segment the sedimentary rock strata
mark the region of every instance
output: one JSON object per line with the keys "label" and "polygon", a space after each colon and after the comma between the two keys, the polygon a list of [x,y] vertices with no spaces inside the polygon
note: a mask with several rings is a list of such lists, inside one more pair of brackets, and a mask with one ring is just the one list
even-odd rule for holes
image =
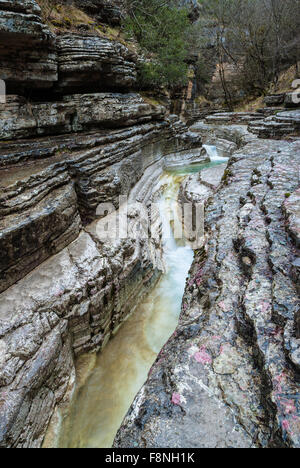
{"label": "sedimentary rock strata", "polygon": [[[77,236],[82,220],[85,225],[95,219],[97,207],[100,203],[111,202],[117,209],[119,205],[119,195],[128,196],[132,187],[138,182],[147,167],[162,159],[162,155],[196,145],[180,139],[176,140],[176,131],[166,122],[160,122],[131,127],[127,130],[111,131],[104,131],[94,134],[77,136],[75,140],[65,136],[60,139],[21,142],[19,146],[7,144],[2,147],[2,171],[0,212],[2,216],[1,242],[7,254],[2,262],[2,290],[24,275],[46,258],[60,250],[64,245]],[[10,167],[9,165],[34,162],[33,166]],[[23,144],[30,147],[30,151],[21,151]],[[39,165],[34,161],[41,158]],[[202,144],[198,137],[198,145]],[[22,263],[16,266],[22,258]]]}
{"label": "sedimentary rock strata", "polygon": [[63,134],[75,132],[79,132],[104,128],[128,126],[153,120],[155,118],[162,120],[165,112],[163,107],[154,107],[146,103],[138,94],[97,93],[99,94],[80,94],[63,97],[62,101],[41,103],[30,103],[24,98],[16,96],[7,96],[7,104],[0,106],[0,139],[5,140],[34,137],[45,135]]}
{"label": "sedimentary rock strata", "polygon": [[292,193],[287,192],[286,197],[287,199],[284,204],[284,208],[287,220],[287,224],[288,230],[294,243],[297,248],[300,248],[300,189],[299,189]]}
{"label": "sedimentary rock strata", "polygon": [[286,108],[292,108],[299,107],[299,92],[295,89],[296,90],[291,92],[285,93],[277,94],[266,96],[264,100],[265,104],[269,107],[275,106],[279,106],[284,104]]}
{"label": "sedimentary rock strata", "polygon": [[[0,447],[36,447],[41,445],[47,426],[56,406],[70,394],[74,384],[74,355],[101,348],[134,308],[138,299],[159,276],[161,271],[159,238],[148,243],[138,237],[108,241],[100,241],[97,229],[98,205],[106,202],[119,209],[119,195],[131,195],[132,200],[147,201],[163,167],[163,157],[168,154],[202,145],[199,136],[191,134],[184,135],[185,127],[174,118],[156,122],[157,116],[161,116],[161,109],[146,105],[138,96],[104,95],[102,102],[106,112],[98,110],[110,125],[121,126],[121,122],[129,128],[99,130],[92,133],[82,133],[49,138],[1,143],[1,194],[0,198],[1,224],[0,242],[1,246],[1,285],[0,312],[1,322],[0,341],[1,345],[0,394],[1,403],[0,422]],[[125,103],[132,99],[135,103],[136,115],[144,116],[140,119],[149,123],[140,124],[128,108],[120,106],[119,111],[111,104],[117,100]],[[132,227],[139,219],[139,211],[135,209],[129,213]],[[84,106],[78,106],[83,121],[86,116]],[[87,96],[77,96],[83,103]]]}
{"label": "sedimentary rock strata", "polygon": [[100,37],[97,33],[91,34],[78,34],[74,33],[55,36],[43,22],[38,4],[33,0],[25,3],[12,1],[0,2],[0,36],[1,40],[0,53],[1,79],[5,80],[9,94],[21,92],[31,95],[39,94],[44,99],[42,89],[50,89],[59,93],[73,92],[86,90],[90,92],[117,89],[121,90],[128,89],[132,90],[136,80],[136,65],[137,57],[123,44]]}
{"label": "sedimentary rock strata", "polygon": [[188,279],[178,328],[163,349],[149,374],[148,380],[137,396],[122,425],[115,440],[116,447],[299,447],[300,414],[299,409],[299,304],[297,272],[299,253],[293,232],[300,216],[295,205],[299,183],[300,146],[298,140],[294,142],[256,141],[250,138],[248,144],[236,153],[231,159],[220,187],[207,206],[205,218],[207,240],[204,248],[196,251],[195,260]]}
{"label": "sedimentary rock strata", "polygon": [[248,130],[257,135],[261,138],[275,138],[279,139],[289,135],[299,135],[300,129],[300,112],[297,110],[289,110],[291,111],[277,112],[276,115],[268,117],[262,121],[249,122]]}
{"label": "sedimentary rock strata", "polygon": [[285,93],[281,93],[283,94],[279,94],[269,95],[264,98],[264,102],[268,107],[279,106],[283,104],[284,104],[285,99],[286,95]]}
{"label": "sedimentary rock strata", "polygon": [[57,72],[57,60],[55,40],[55,35],[51,33],[47,26],[43,22],[40,15],[41,11],[38,5],[34,0],[19,1],[1,1],[0,6],[0,57],[1,79],[5,80],[9,89],[43,88],[47,88],[51,87],[58,77]]}
{"label": "sedimentary rock strata", "polygon": [[220,113],[215,113],[211,115],[208,115],[205,119],[206,122],[212,124],[225,124],[223,123],[230,124],[245,124],[250,121],[261,120],[262,118],[261,114],[256,112],[224,112]]}
{"label": "sedimentary rock strata", "polygon": [[56,405],[72,390],[74,382],[74,355],[104,346],[113,331],[130,312],[138,295],[155,276],[153,269],[140,252],[141,247],[138,242],[123,241],[114,247],[104,249],[95,243],[89,234],[82,233],[77,240],[59,254],[53,257],[3,294],[1,298],[1,393],[1,411],[0,415],[1,439],[0,445],[6,447],[37,447],[41,445],[48,424]]}
{"label": "sedimentary rock strata", "polygon": [[[131,236],[127,238],[101,237],[106,225],[106,211],[98,208],[103,204],[123,215],[119,196],[128,197],[132,203],[138,201],[146,204],[151,200],[153,188],[162,172],[164,156],[185,151],[201,152],[201,136],[187,132],[184,124],[175,116],[166,117],[166,108],[145,101],[139,94],[127,92],[134,88],[136,77],[136,56],[122,43],[83,33],[54,35],[42,21],[40,8],[35,1],[0,1],[0,67],[7,86],[6,103],[0,107],[0,316],[0,447],[40,447],[52,415],[59,404],[68,400],[75,385],[75,357],[85,352],[101,350],[120,325],[133,311],[139,299],[158,278],[162,271],[160,225],[157,218],[157,238],[145,241],[135,230],[140,218],[139,209],[133,206],[128,213]],[[86,8],[99,8],[99,2],[87,2]],[[102,2],[105,8],[116,7],[115,2]]]}
{"label": "sedimentary rock strata", "polygon": [[82,35],[70,34],[57,37],[58,66],[59,80],[58,84],[59,88],[68,89],[81,88],[90,89],[94,87],[95,90],[112,89],[133,89],[136,83],[136,55],[128,50],[123,44],[92,35]]}

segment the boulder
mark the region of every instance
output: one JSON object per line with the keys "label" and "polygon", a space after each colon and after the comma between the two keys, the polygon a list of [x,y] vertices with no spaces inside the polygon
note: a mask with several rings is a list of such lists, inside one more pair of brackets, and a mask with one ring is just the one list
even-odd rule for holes
{"label": "boulder", "polygon": [[300,107],[300,90],[295,90],[292,92],[290,92],[286,94],[284,102],[285,106],[285,107],[290,108]]}
{"label": "boulder", "polygon": [[264,103],[269,107],[279,106],[285,103],[286,94],[284,92],[283,94],[279,94],[269,95],[264,98]]}

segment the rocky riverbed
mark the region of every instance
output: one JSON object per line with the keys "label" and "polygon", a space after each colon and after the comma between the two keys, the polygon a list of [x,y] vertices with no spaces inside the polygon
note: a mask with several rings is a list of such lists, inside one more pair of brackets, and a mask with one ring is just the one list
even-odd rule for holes
{"label": "rocky riverbed", "polygon": [[[89,22],[69,30],[55,28],[46,22],[45,15],[35,0],[0,0],[0,77],[6,84],[5,102],[0,103],[0,446],[10,448],[42,447],[48,430],[59,421],[62,407],[67,409],[81,377],[76,364],[87,353],[100,353],[157,282],[164,270],[162,258],[162,226],[158,216],[153,220],[157,236],[146,240],[136,229],[140,221],[140,211],[134,207],[128,211],[129,227],[136,236],[102,239],[98,232],[105,229],[105,214],[115,211],[122,217],[124,208],[121,196],[144,205],[148,217],[158,181],[164,170],[175,170],[183,164],[198,164],[210,160],[206,145],[214,145],[219,156],[231,159],[216,177],[209,172],[191,176],[182,183],[179,196],[180,203],[206,200],[204,246],[195,247],[195,259],[187,281],[178,328],[161,352],[145,384],[135,400],[115,440],[115,447],[229,447],[299,447],[299,351],[300,329],[299,299],[299,110],[265,110],[253,113],[215,113],[189,127],[175,115],[170,115],[169,98],[164,104],[137,92],[137,69],[140,58],[131,45],[90,30]],[[120,24],[124,5],[122,0],[75,1],[76,7],[111,26]],[[198,16],[196,0],[178,2],[191,7],[191,19]],[[280,101],[271,99],[272,106]]]}
{"label": "rocky riverbed", "polygon": [[[299,189],[300,140],[296,139],[288,141],[256,140],[244,128],[234,127],[225,128],[214,124],[205,135],[210,138],[234,136],[234,142],[243,141],[243,147],[231,157],[220,187],[206,207],[205,220],[206,243],[204,248],[198,250],[187,281],[179,324],[175,333],[163,348],[144,385],[134,401],[115,439],[114,447],[300,447],[299,366],[300,362],[299,307]],[[207,126],[199,124],[194,127],[205,133]]]}
{"label": "rocky riverbed", "polygon": [[[61,405],[67,404],[76,384],[75,359],[83,353],[101,351],[126,318],[131,314],[137,303],[158,279],[162,272],[158,223],[158,238],[147,242],[140,236],[104,240],[98,236],[98,224],[105,213],[121,209],[119,196],[129,197],[132,202],[148,203],[152,195],[152,189],[163,169],[165,157],[183,153],[201,159],[202,144],[200,135],[190,132],[177,116],[167,115],[167,110],[159,104],[147,101],[135,91],[137,56],[122,43],[85,32],[54,34],[44,22],[41,10],[35,0],[17,1],[0,1],[0,62],[7,93],[5,103],[0,104],[0,293],[0,447],[41,447],[51,419]],[[130,229],[139,221],[139,211],[132,209],[129,214]]]}

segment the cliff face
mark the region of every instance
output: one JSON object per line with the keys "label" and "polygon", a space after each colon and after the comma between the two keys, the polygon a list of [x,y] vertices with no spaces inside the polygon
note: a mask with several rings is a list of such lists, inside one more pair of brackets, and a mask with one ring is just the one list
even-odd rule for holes
{"label": "cliff face", "polygon": [[[148,202],[152,196],[152,188],[162,170],[164,156],[183,150],[201,148],[201,137],[187,133],[184,125],[175,116],[167,117],[165,108],[145,101],[140,95],[132,92],[136,77],[136,56],[123,44],[89,33],[62,33],[56,37],[42,21],[41,10],[35,1],[6,1],[0,0],[0,69],[7,86],[7,103],[0,106],[0,251],[0,447],[40,447],[51,417],[57,405],[67,400],[73,389],[75,378],[74,356],[93,350],[100,350],[120,324],[132,311],[138,299],[160,275],[160,239],[147,242],[138,236],[104,242],[97,236],[98,221],[97,206],[105,202],[119,210],[119,195],[131,196],[132,201]],[[98,9],[98,3],[105,4],[108,8],[111,2],[85,2],[85,8]],[[129,216],[133,227],[139,218],[139,212],[133,209]]]}
{"label": "cliff face", "polygon": [[210,144],[224,145],[224,139],[233,141],[243,147],[233,154],[218,190],[207,204],[205,214],[206,243],[203,249],[198,250],[187,282],[178,328],[163,349],[149,374],[148,380],[134,401],[115,440],[115,447],[170,447],[201,448],[300,447],[299,378],[300,363],[299,306],[299,175],[300,149],[299,138],[282,141],[259,140],[247,131],[246,126],[233,125],[229,115],[220,114],[220,121],[230,123],[226,128],[216,122],[208,124],[198,123],[193,129],[200,132]]}
{"label": "cliff face", "polygon": [[28,0],[24,2],[20,0],[12,1],[6,1],[4,0],[0,2],[0,32],[1,44],[0,48],[1,66],[1,78],[7,82],[7,86],[36,89],[43,89],[51,87],[58,77],[55,42],[55,37],[48,28],[42,21],[40,16],[41,10],[36,2]]}
{"label": "cliff face", "polygon": [[[74,4],[84,11],[96,18],[98,21],[110,24],[111,25],[119,25],[124,14],[125,0],[74,0]],[[70,4],[69,0],[64,0],[62,3]]]}

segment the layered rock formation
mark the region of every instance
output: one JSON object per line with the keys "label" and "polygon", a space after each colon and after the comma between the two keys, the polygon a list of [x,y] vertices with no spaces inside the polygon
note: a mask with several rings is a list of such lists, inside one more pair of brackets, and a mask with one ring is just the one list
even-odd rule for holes
{"label": "layered rock formation", "polygon": [[166,110],[161,106],[145,102],[140,95],[131,92],[136,77],[135,56],[122,44],[85,33],[63,34],[56,38],[42,22],[38,5],[35,1],[0,1],[0,33],[3,40],[0,50],[1,78],[6,80],[8,96],[0,111],[0,251],[0,447],[40,447],[50,420],[56,408],[70,397],[75,383],[75,357],[85,352],[101,350],[120,325],[134,309],[137,302],[159,276],[161,272],[159,225],[156,239],[146,240],[136,230],[140,217],[139,209],[133,206],[128,213],[129,227],[134,233],[128,237],[102,237],[106,224],[105,211],[124,210],[118,196],[129,197],[131,201],[148,202],[152,195],[152,188],[163,169],[164,156],[186,150],[201,151],[201,136],[189,133],[177,117],[166,117]]}
{"label": "layered rock formation", "polygon": [[137,396],[118,433],[113,447],[210,447],[300,447],[299,374],[299,246],[297,232],[299,228],[299,192],[300,144],[298,139],[293,142],[257,140],[243,128],[236,126],[228,131],[216,125],[198,124],[201,133],[208,131],[223,137],[234,134],[234,141],[249,142],[231,158],[220,187],[207,206],[205,218],[207,240],[203,249],[198,250],[188,279],[178,328],[163,349],[149,374],[148,380]]}
{"label": "layered rock formation", "polygon": [[154,108],[143,100],[139,95],[131,94],[99,93],[95,94],[81,94],[66,96],[60,102],[28,103],[23,97],[8,95],[6,105],[0,105],[0,139],[7,140],[48,135],[63,134],[94,130],[96,128],[106,128],[130,126],[135,124],[148,122],[156,118],[162,120],[166,109],[158,106]]}
{"label": "layered rock formation", "polygon": [[299,107],[299,93],[295,88],[295,91],[287,92],[288,93],[275,94],[266,96],[264,100],[265,104],[269,107],[284,105],[287,108]]}
{"label": "layered rock formation", "polygon": [[62,35],[57,38],[58,67],[59,75],[59,88],[64,90],[69,89],[106,89],[133,89],[136,82],[136,64],[137,58],[134,53],[122,44],[117,42],[113,42],[106,39],[92,35],[86,35],[71,34],[67,35]]}
{"label": "layered rock formation", "polygon": [[37,3],[33,0],[27,0],[24,2],[20,0],[14,1],[3,0],[0,4],[0,59],[1,79],[6,81],[8,89],[18,89],[19,90],[29,88],[50,88],[57,79],[57,62],[55,41],[55,37],[48,28],[42,21],[40,15],[41,11]]}
{"label": "layered rock formation", "polygon": [[280,109],[272,108],[258,109],[258,112],[230,112],[214,113],[205,117],[205,123],[212,125],[219,124],[217,125],[237,126],[248,124],[248,130],[256,135],[260,138],[280,139],[287,136],[298,136],[300,132],[300,127],[299,118],[300,112],[298,109],[281,111]]}
{"label": "layered rock formation", "polygon": [[290,135],[300,135],[300,110],[289,110],[291,111],[279,112],[274,116],[268,117],[262,121],[256,122],[250,122],[248,129],[253,133],[257,134],[261,138],[281,138]]}
{"label": "layered rock formation", "polygon": [[[68,4],[73,3],[81,9],[96,18],[100,22],[107,23],[113,25],[119,25],[126,14],[126,2],[123,0],[63,0],[62,3]],[[191,20],[194,21],[199,17],[199,9],[198,5],[197,0],[172,0],[175,5],[181,7],[188,9],[190,16]]]}
{"label": "layered rock formation", "polygon": [[[207,157],[201,146],[201,135],[229,156],[239,146],[248,144],[232,158],[218,191],[208,175],[201,181],[202,191],[197,188],[198,181],[194,176],[182,186],[181,197],[186,200],[212,197],[206,212],[207,242],[205,249],[198,251],[188,282],[177,334],[169,341],[152,370],[148,382],[137,398],[116,441],[118,446],[299,446],[299,408],[298,395],[300,322],[299,313],[299,141],[267,142],[248,132],[244,124],[254,120],[265,128],[265,114],[224,114],[212,117],[194,127],[198,133],[189,132],[176,116],[167,116],[164,108],[132,92],[136,78],[136,56],[123,44],[86,33],[61,34],[56,37],[42,21],[40,8],[34,0],[0,0],[0,68],[8,90],[7,102],[0,109],[0,447],[40,447],[53,414],[63,404],[68,403],[76,382],[75,358],[83,353],[101,350],[135,308],[139,300],[158,278],[162,270],[160,224],[156,219],[157,238],[146,240],[139,232],[140,212],[137,206],[130,207],[128,215],[130,235],[126,237],[101,236],[106,230],[108,219],[104,213],[117,210],[119,220],[126,212],[120,196],[129,197],[130,202],[142,202],[147,207],[153,195],[152,190],[164,168],[187,156],[187,161],[202,161]],[[122,13],[122,2],[98,0],[76,2],[77,6],[111,24],[119,24]],[[298,130],[298,113],[276,115],[284,126]],[[196,1],[184,1],[179,4],[193,6],[192,19],[197,15]]]}

